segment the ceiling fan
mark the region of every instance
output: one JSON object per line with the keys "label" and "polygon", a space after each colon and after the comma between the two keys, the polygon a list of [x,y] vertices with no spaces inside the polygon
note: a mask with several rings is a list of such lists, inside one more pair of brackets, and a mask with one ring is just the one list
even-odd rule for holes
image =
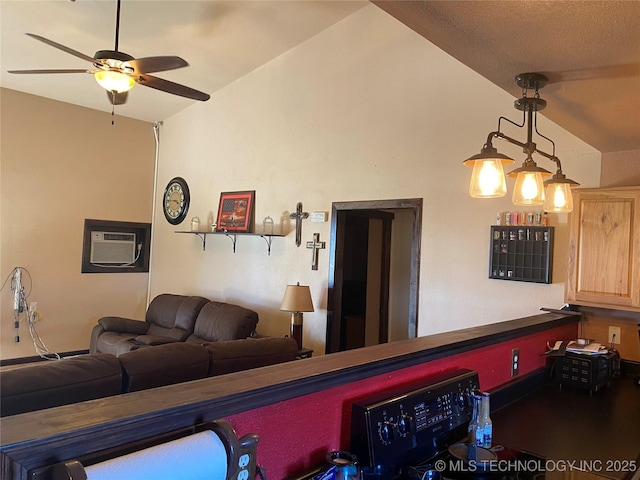
{"label": "ceiling fan", "polygon": [[27,33],[30,37],[89,62],[93,64],[93,69],[62,69],[28,70],[11,70],[7,73],[20,74],[49,74],[82,73],[92,74],[98,83],[107,90],[108,97],[112,105],[120,105],[126,102],[128,92],[136,83],[172,94],[200,101],[208,101],[210,95],[192,88],[150,75],[149,73],[161,72],[185,67],[189,65],[185,60],[177,56],[159,56],[136,58],[118,50],[121,0],[117,0],[115,43],[114,50],[100,50],[95,53],[94,58],[36,34]]}

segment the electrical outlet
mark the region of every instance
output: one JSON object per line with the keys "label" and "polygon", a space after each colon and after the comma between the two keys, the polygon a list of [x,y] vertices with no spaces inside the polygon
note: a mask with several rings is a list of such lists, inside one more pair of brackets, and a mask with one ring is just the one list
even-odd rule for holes
{"label": "electrical outlet", "polygon": [[512,349],[511,372],[511,377],[516,377],[519,373],[519,362],[520,364],[519,349],[517,348],[513,348],[515,349]]}
{"label": "electrical outlet", "polygon": [[614,326],[609,326],[608,329],[608,343],[619,344],[620,344],[621,340],[621,331],[620,327]]}

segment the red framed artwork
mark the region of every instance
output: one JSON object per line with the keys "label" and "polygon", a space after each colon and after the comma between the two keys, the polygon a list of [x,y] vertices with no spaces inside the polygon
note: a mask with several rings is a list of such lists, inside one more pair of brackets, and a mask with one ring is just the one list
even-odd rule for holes
{"label": "red framed artwork", "polygon": [[219,231],[240,232],[250,232],[253,226],[254,214],[255,191],[243,191],[239,192],[221,192],[217,218],[217,228]]}

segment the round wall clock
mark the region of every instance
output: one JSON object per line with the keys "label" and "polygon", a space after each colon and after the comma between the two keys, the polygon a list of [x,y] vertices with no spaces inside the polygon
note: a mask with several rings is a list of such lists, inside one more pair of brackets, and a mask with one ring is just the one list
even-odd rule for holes
{"label": "round wall clock", "polygon": [[189,209],[190,195],[188,185],[184,179],[180,177],[175,177],[169,181],[165,189],[163,200],[163,211],[166,219],[171,225],[176,225],[182,222],[185,218]]}

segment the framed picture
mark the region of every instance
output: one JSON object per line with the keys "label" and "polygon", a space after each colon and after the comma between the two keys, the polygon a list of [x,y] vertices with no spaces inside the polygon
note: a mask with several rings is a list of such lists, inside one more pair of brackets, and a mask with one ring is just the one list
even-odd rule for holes
{"label": "framed picture", "polygon": [[255,191],[243,191],[239,192],[225,192],[221,193],[217,218],[217,230],[226,230],[232,232],[250,232],[254,222],[254,213]]}

